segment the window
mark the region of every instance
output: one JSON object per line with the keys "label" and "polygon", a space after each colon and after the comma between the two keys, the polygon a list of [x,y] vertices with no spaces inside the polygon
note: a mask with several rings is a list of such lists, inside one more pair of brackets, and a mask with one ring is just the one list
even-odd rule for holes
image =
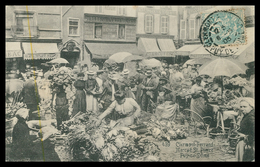
{"label": "window", "polygon": [[161,19],[161,33],[163,34],[167,34],[168,32],[168,27],[169,21],[168,16],[162,16]]}
{"label": "window", "polygon": [[124,7],[118,7],[118,15],[126,15],[126,8]]}
{"label": "window", "polygon": [[195,32],[196,30],[195,37],[198,38],[199,38],[199,34],[201,23],[201,17],[197,17],[196,20],[196,27]]}
{"label": "window", "polygon": [[98,13],[103,13],[103,6],[95,6],[95,12]]}
{"label": "window", "polygon": [[102,38],[102,24],[100,24],[96,23],[95,26],[95,38]]}
{"label": "window", "polygon": [[153,31],[153,15],[146,15],[145,18],[145,32],[148,33],[152,33]]}
{"label": "window", "polygon": [[[16,29],[16,33],[23,33],[24,31],[24,30],[28,29],[29,25],[33,27],[35,24],[34,15],[35,14],[31,12],[21,11],[16,13],[15,14],[15,21]],[[29,20],[29,24],[28,22]]]}
{"label": "window", "polygon": [[118,34],[118,38],[121,39],[125,39],[125,25],[119,25]]}
{"label": "window", "polygon": [[189,34],[189,39],[195,39],[195,20],[193,19],[191,19],[189,23],[190,23],[189,28],[190,29]]}
{"label": "window", "polygon": [[69,35],[79,35],[79,19],[74,18],[76,19],[69,18]]}
{"label": "window", "polygon": [[180,23],[180,39],[186,39],[186,24],[185,20],[181,20]]}

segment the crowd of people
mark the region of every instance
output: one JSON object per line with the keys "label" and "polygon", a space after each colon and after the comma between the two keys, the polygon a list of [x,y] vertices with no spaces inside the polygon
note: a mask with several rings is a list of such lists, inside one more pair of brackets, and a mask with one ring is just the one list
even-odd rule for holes
{"label": "crowd of people", "polygon": [[[129,76],[129,70],[125,68],[122,72],[105,70],[76,66],[67,73],[69,78],[73,81],[71,85],[74,87],[75,91],[71,113],[69,110],[69,102],[66,95],[66,88],[62,85],[57,86],[56,92],[51,90],[49,81],[53,76],[53,70],[65,76],[66,70],[59,70],[63,67],[55,66],[45,73],[41,70],[38,72],[28,70],[24,75],[19,76],[24,79],[24,87],[22,91],[23,101],[28,107],[28,120],[38,120],[39,118],[37,114],[32,113],[39,109],[39,102],[44,101],[51,100],[51,107],[55,107],[57,123],[57,128],[59,131],[62,122],[72,118],[80,112],[91,112],[97,115],[97,119],[96,126],[99,126],[102,120],[116,120],[118,125],[126,126],[134,124],[142,112],[147,112],[159,116],[163,115],[168,118],[172,118],[178,114],[180,108],[189,108],[203,117],[208,115],[212,116],[212,112],[209,110],[208,103],[214,101],[223,104],[228,104],[233,100],[246,96],[239,87],[226,85],[222,89],[218,78],[212,78],[208,76],[199,76],[198,72],[200,65],[191,65],[183,66],[176,64],[168,64],[162,61],[162,67],[137,67],[135,76]],[[242,111],[246,110],[242,119],[240,127],[241,133],[250,136],[250,144],[253,148],[253,139],[254,133],[249,133],[244,126],[254,126],[254,105],[250,102],[243,100],[240,105]],[[14,136],[18,136],[15,140],[18,144],[20,141],[18,134],[23,135],[27,134],[27,130],[21,134],[19,128],[15,128],[13,132]],[[238,144],[237,155],[241,160],[242,149],[245,144],[245,139],[244,142]],[[24,121],[27,117],[17,113],[18,118]],[[20,120],[20,124],[25,127],[24,122]],[[170,106],[171,110],[167,110],[165,106]],[[20,147],[16,144],[15,148]]]}

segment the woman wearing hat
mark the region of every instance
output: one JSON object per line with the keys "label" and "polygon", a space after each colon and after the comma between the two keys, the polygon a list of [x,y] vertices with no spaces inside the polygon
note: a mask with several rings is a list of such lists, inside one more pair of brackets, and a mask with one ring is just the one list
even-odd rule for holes
{"label": "woman wearing hat", "polygon": [[[190,107],[190,109],[196,112],[202,117],[208,116],[210,114],[207,111],[207,107],[206,102],[208,99],[207,100],[207,95],[205,91],[204,90],[203,86],[201,84],[202,79],[200,76],[196,78],[196,83],[192,86],[190,91],[192,96]],[[192,113],[193,118],[198,120],[199,119],[198,116]]]}
{"label": "woman wearing hat", "polygon": [[235,154],[238,161],[251,161],[255,159],[255,112],[254,103],[255,103],[253,98],[245,97],[247,98],[242,98],[240,102],[240,109],[243,114],[242,120],[240,121],[239,126],[238,133],[240,137],[238,144],[237,142],[236,150],[236,154]]}
{"label": "woman wearing hat", "polygon": [[86,111],[86,97],[84,89],[85,91],[85,81],[83,80],[85,75],[82,72],[77,74],[78,80],[77,79],[74,83],[74,87],[76,88],[76,92],[75,97],[73,104],[73,110],[71,116],[71,117],[75,116],[79,111],[80,113],[80,111],[85,113]]}
{"label": "woman wearing hat", "polygon": [[125,96],[123,92],[119,90],[115,92],[115,101],[113,101],[111,105],[100,115],[98,116],[98,120],[96,123],[97,126],[99,126],[101,122],[106,116],[110,114],[114,111],[114,113],[112,117],[112,120],[114,120],[118,122],[117,126],[127,126],[132,125],[135,121],[140,115],[140,111],[141,111],[140,107],[133,98],[125,98]]}
{"label": "woman wearing hat", "polygon": [[18,119],[17,123],[14,125],[12,135],[12,146],[10,156],[11,160],[20,160],[20,161],[30,157],[31,150],[30,149],[32,145],[32,140],[31,142],[29,131],[30,131],[28,126],[26,123],[27,118],[28,120],[29,110],[27,109],[19,109],[16,114],[16,118]]}
{"label": "woman wearing hat", "polygon": [[88,74],[88,78],[85,83],[86,97],[86,105],[87,111],[91,111],[95,113],[98,111],[98,105],[97,98],[93,96],[97,93],[95,92],[99,92],[99,86],[95,78],[95,72],[93,71],[88,71],[87,74]]}

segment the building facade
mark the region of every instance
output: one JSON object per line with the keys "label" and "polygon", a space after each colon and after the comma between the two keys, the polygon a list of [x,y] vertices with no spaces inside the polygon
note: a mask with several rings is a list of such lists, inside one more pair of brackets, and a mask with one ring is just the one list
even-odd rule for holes
{"label": "building facade", "polygon": [[[91,66],[91,62],[95,62],[101,66],[106,59],[113,54],[119,52],[129,52],[133,54],[140,54],[136,46],[136,14],[135,9],[129,6],[67,6],[62,8],[63,12],[63,43],[61,49],[61,57],[69,57],[73,60],[68,60],[74,65],[78,62],[85,62],[89,66]],[[67,51],[68,45],[74,46],[73,52]]]}
{"label": "building facade", "polygon": [[24,71],[26,64],[37,67],[42,68],[41,63],[48,61],[52,59],[60,57],[60,54],[58,49],[58,45],[62,40],[61,7],[57,6],[6,6],[6,69],[7,73],[11,73],[17,70]]}
{"label": "building facade", "polygon": [[154,57],[160,59],[167,59],[170,61],[175,57],[175,53],[174,53],[176,49],[175,44],[178,38],[178,6],[172,7],[174,6],[139,6],[136,8],[137,22],[137,29],[136,34],[138,45],[138,49],[144,52],[144,57]]}

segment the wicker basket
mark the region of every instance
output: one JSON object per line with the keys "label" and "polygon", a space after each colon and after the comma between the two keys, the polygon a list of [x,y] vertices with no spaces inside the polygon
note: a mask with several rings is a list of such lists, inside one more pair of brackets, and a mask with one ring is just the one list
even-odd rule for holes
{"label": "wicker basket", "polygon": [[229,136],[228,140],[229,138],[229,143],[231,148],[235,148],[238,142],[240,137],[238,136],[240,135],[233,135]]}

